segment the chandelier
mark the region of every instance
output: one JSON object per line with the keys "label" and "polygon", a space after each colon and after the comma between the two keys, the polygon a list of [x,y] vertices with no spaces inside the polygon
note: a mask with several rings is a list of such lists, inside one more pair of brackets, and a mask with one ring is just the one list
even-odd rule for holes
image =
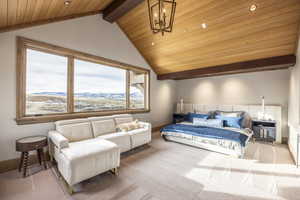
{"label": "chandelier", "polygon": [[157,33],[161,32],[162,36],[166,32],[172,32],[172,30],[174,19],[175,14],[176,4],[175,0],[148,0],[148,5],[149,15],[150,25],[152,32],[156,34]]}

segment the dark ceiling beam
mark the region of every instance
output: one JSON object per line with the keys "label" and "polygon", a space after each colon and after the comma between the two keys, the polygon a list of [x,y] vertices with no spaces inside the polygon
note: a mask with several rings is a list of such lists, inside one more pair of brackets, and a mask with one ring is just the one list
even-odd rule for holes
{"label": "dark ceiling beam", "polygon": [[215,76],[233,74],[252,72],[264,71],[273,70],[285,69],[295,65],[296,63],[296,55],[286,55],[284,56],[280,56],[274,57],[255,60],[230,64],[216,66],[197,69],[178,72],[163,74],[157,76],[157,80],[165,80],[170,79],[177,80],[197,78]]}
{"label": "dark ceiling beam", "polygon": [[[111,23],[115,22],[116,21],[121,17],[134,8],[139,4],[145,0],[114,0],[108,7],[103,10],[103,19]],[[144,11],[147,12],[147,10]]]}

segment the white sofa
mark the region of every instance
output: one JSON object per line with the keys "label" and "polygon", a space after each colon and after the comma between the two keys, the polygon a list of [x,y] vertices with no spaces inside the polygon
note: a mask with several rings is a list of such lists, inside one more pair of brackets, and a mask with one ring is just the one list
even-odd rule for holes
{"label": "white sofa", "polygon": [[141,128],[126,132],[117,132],[116,125],[133,121],[133,117],[127,113],[122,115],[117,115],[101,117],[93,117],[89,118],[59,121],[55,123],[56,127],[56,131],[50,131],[49,134],[50,144],[52,144],[50,152],[51,156],[56,160],[59,171],[69,186],[71,186],[82,181],[109,170],[117,169],[120,164],[120,153],[128,151],[134,148],[145,144],[151,142],[151,124],[143,122],[138,122],[143,126]]}

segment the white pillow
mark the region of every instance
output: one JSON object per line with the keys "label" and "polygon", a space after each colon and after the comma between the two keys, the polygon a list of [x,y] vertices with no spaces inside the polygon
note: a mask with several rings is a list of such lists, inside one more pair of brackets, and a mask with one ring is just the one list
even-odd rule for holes
{"label": "white pillow", "polygon": [[203,118],[193,118],[193,125],[197,125],[203,123],[205,123],[207,120]]}

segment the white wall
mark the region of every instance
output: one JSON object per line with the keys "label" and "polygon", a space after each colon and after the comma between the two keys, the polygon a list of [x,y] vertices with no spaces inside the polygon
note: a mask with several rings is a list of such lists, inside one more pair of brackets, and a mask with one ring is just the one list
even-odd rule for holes
{"label": "white wall", "polygon": [[290,70],[286,70],[270,71],[221,76],[186,80],[177,81],[177,101],[183,98],[185,102],[213,105],[233,105],[256,104],[261,104],[261,96],[265,96],[266,104],[274,104],[281,105],[283,110],[283,137],[287,137],[287,122],[289,86]]}
{"label": "white wall", "polygon": [[289,115],[288,113],[289,120],[289,124],[298,125],[300,121],[300,36],[299,39],[297,53],[297,58],[296,65],[292,68],[290,77],[289,92]]}
{"label": "white wall", "polygon": [[[14,120],[15,116],[16,104],[16,36],[22,36],[77,50],[88,53],[116,60],[145,68],[150,68],[143,58],[132,44],[122,32],[116,24],[110,24],[102,20],[102,16],[96,15],[41,26],[0,34],[0,93],[1,91],[0,106],[0,161],[15,158],[19,156],[15,151],[15,139],[22,137],[41,134],[46,135],[49,130],[54,128],[53,123],[27,125],[17,126]],[[155,73],[151,72],[151,106],[151,113],[137,115],[137,117],[145,119],[153,123],[154,127],[171,121],[173,109],[173,105],[176,98],[175,89],[176,85],[174,81],[157,81]]]}
{"label": "white wall", "polygon": [[292,70],[291,70],[289,90],[290,91],[289,96],[289,103],[288,116],[289,136],[289,142],[288,140],[290,150],[295,159],[297,156],[297,135],[300,134],[300,123],[299,125],[300,119],[300,36],[299,39],[297,51],[297,59],[296,64]]}

